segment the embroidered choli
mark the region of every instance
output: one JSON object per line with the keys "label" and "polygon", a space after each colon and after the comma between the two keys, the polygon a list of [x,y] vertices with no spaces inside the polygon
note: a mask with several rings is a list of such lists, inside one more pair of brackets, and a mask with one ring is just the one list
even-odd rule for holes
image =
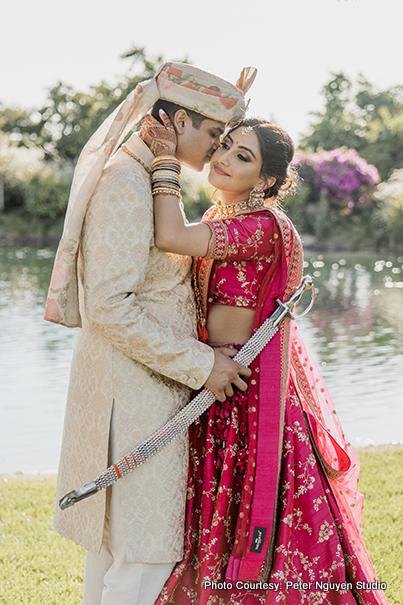
{"label": "embroidered choli", "polygon": [[272,217],[266,211],[257,211],[220,220],[208,220],[209,214],[203,220],[211,228],[212,236],[205,258],[214,260],[208,290],[208,304],[218,304],[256,309],[257,299],[261,283],[274,257],[274,244],[279,235],[278,230]]}

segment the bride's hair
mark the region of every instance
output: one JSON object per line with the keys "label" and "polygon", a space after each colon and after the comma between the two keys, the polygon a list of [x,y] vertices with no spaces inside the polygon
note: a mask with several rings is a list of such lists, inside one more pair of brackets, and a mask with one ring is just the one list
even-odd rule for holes
{"label": "bride's hair", "polygon": [[265,190],[265,199],[274,199],[278,202],[282,201],[286,195],[294,190],[298,180],[298,176],[294,168],[290,166],[295,151],[293,142],[289,135],[278,126],[264,119],[253,117],[244,120],[235,126],[235,128],[251,128],[257,135],[259,142],[262,159],[262,166],[260,174],[261,178],[275,177],[276,181],[273,185]]}

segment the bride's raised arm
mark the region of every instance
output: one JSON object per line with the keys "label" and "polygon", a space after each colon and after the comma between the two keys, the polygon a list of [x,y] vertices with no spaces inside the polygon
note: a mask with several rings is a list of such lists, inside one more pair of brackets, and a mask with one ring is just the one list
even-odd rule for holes
{"label": "bride's raised arm", "polygon": [[155,156],[152,166],[152,190],[154,201],[154,217],[155,243],[158,248],[164,251],[178,254],[205,257],[212,234],[210,229],[206,224],[200,223],[188,224],[181,199],[179,178],[181,169],[180,163],[175,155],[177,140],[174,128],[167,115],[161,111],[162,124],[149,115],[145,117],[140,134],[141,138],[149,147]]}
{"label": "bride's raised arm", "polygon": [[155,245],[160,249],[164,251],[179,254],[204,257],[207,253],[208,247],[212,234],[208,225],[203,223],[198,223],[188,224],[184,212],[183,205],[179,198],[173,194],[165,193],[154,194],[154,215]]}

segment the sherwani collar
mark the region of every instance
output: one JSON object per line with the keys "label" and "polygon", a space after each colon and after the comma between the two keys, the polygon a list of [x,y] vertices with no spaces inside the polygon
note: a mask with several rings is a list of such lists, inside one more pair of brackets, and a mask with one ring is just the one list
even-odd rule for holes
{"label": "sherwani collar", "polygon": [[154,158],[153,154],[147,145],[142,140],[137,132],[131,135],[131,136],[125,144],[126,148],[132,153],[136,156],[151,170]]}

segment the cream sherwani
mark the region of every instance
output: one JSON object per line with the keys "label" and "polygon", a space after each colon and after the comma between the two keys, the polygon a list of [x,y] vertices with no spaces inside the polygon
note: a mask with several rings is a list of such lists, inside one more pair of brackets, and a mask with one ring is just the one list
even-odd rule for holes
{"label": "cream sherwani", "polygon": [[[165,253],[154,247],[153,208],[149,173],[121,149],[108,164],[91,200],[86,216],[79,254],[79,283],[82,326],[79,330],[72,363],[57,489],[57,501],[67,492],[91,481],[107,467],[111,416],[113,408],[114,422],[113,446],[119,458],[168,421],[189,399],[191,388],[197,389],[205,383],[213,367],[214,353],[210,348],[196,340],[195,306],[190,281],[191,258]],[[183,535],[187,477],[188,444],[186,432],[140,467],[121,480],[123,521],[129,562],[166,563],[181,560],[183,551]],[[102,492],[62,512],[56,504],[55,528],[63,535],[95,553],[100,552],[103,536],[106,494]],[[153,158],[149,148],[134,134],[126,146],[150,168]]]}

